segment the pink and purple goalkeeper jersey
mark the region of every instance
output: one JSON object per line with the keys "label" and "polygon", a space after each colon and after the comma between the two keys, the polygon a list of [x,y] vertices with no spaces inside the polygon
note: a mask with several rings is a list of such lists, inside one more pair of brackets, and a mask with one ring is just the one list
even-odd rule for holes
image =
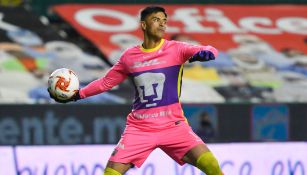
{"label": "pink and purple goalkeeper jersey", "polygon": [[183,69],[183,64],[194,54],[202,50],[209,50],[217,57],[218,52],[213,46],[198,46],[176,41],[170,41],[162,39],[160,44],[156,47],[152,49],[145,49],[141,46],[137,46],[127,49],[116,64],[111,68],[105,76],[92,82],[88,85],[80,90],[80,94],[81,98],[84,98],[101,93],[108,90],[122,82],[128,77],[132,78],[135,89],[135,98],[133,104],[133,108],[127,119],[127,126],[131,125],[143,130],[153,131],[168,128],[174,126],[174,123],[178,121],[185,121],[185,119],[179,99],[181,88],[181,81]]}

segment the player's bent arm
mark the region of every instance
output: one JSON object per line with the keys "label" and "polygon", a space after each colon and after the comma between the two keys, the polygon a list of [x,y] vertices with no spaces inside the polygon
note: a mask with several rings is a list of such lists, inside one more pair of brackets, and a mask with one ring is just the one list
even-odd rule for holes
{"label": "player's bent arm", "polygon": [[127,77],[127,73],[126,73],[123,65],[121,61],[118,61],[106,74],[105,76],[90,83],[86,86],[83,88],[81,88],[79,92],[80,96],[81,99],[95,95],[99,94],[111,89],[115,86],[119,84],[124,81]]}
{"label": "player's bent arm", "polygon": [[182,63],[184,63],[188,60],[190,61],[188,62],[201,61],[207,61],[214,60],[218,55],[218,50],[215,48],[209,45],[205,46],[194,45],[186,43],[181,43],[179,46],[179,50],[181,54],[180,57]]}
{"label": "player's bent arm", "polygon": [[215,60],[216,57],[215,56],[211,51],[207,50],[203,50],[199,51],[193,55],[193,56],[189,58],[189,62],[191,62],[189,63],[197,61],[202,62],[213,60]]}

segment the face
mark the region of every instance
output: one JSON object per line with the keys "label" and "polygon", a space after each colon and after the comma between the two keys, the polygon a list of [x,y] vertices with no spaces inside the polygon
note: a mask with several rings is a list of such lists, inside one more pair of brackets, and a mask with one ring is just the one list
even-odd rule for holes
{"label": "face", "polygon": [[164,13],[162,12],[156,12],[158,13],[153,13],[149,15],[145,18],[145,21],[141,21],[141,25],[142,29],[146,35],[151,36],[157,38],[162,38],[165,32],[166,28],[167,19]]}

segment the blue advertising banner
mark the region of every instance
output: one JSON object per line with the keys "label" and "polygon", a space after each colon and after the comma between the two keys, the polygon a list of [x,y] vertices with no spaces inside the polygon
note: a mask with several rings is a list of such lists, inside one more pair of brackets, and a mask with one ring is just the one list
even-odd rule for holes
{"label": "blue advertising banner", "polygon": [[289,116],[288,107],[285,105],[257,105],[252,108],[252,128],[251,126],[252,132],[252,139],[254,140],[261,141],[263,140],[284,141],[288,140],[289,132],[288,134]]}
{"label": "blue advertising banner", "polygon": [[[70,105],[0,105],[0,145],[42,145],[97,144],[116,144],[125,128],[126,118],[127,114],[131,111],[131,106],[127,105],[88,105],[72,104]],[[182,106],[186,117],[193,130],[206,142],[224,142],[222,143],[235,142],[268,141],[307,141],[307,104],[276,104],[266,105],[234,104],[230,105],[222,104],[206,104],[200,105],[191,104]]]}

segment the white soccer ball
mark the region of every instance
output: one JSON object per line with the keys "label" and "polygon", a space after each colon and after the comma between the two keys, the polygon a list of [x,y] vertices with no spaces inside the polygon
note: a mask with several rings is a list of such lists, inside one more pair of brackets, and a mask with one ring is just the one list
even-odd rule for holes
{"label": "white soccer ball", "polygon": [[56,70],[49,76],[48,83],[49,92],[56,98],[60,100],[67,100],[71,98],[72,98],[79,89],[79,81],[77,76],[72,70],[65,68],[61,68]]}

